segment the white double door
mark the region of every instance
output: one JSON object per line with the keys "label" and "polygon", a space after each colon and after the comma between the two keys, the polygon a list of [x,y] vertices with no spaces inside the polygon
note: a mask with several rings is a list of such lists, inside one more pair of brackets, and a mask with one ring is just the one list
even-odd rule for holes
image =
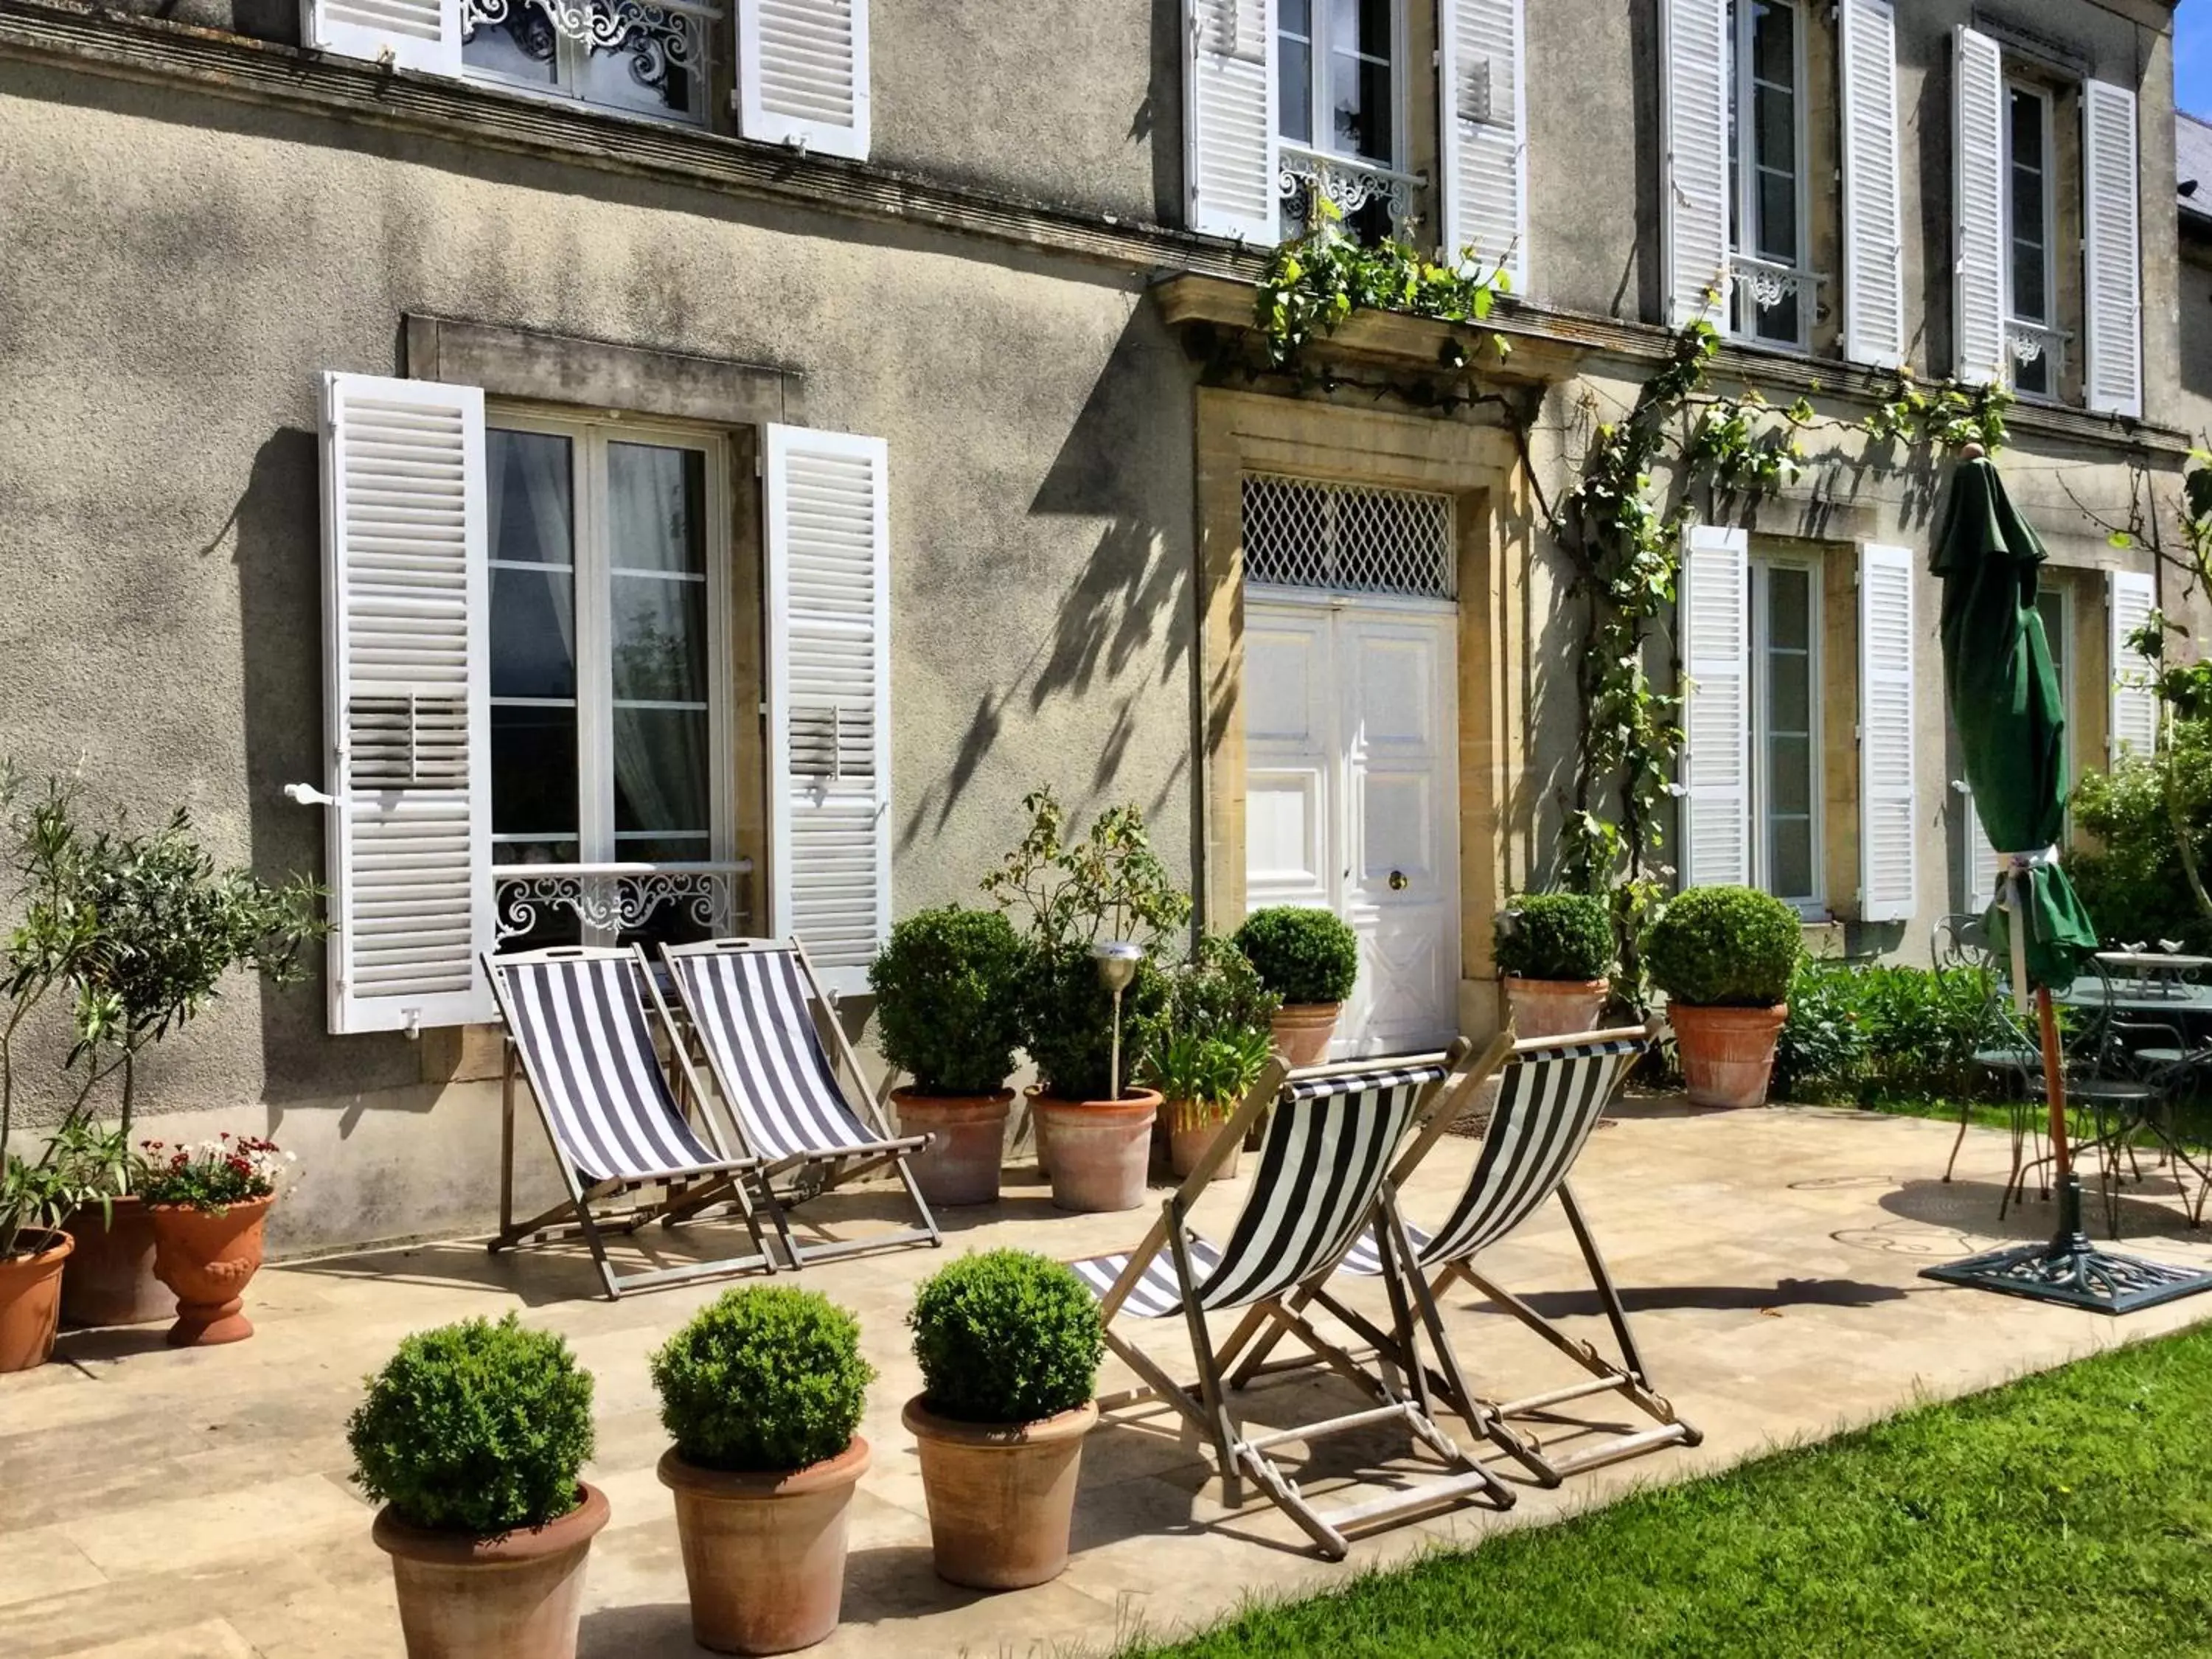
{"label": "white double door", "polygon": [[1436,1048],[1455,1036],[1461,962],[1457,835],[1456,607],[1445,601],[1351,599],[1294,590],[1250,587],[1246,595],[1243,703],[1245,720],[1247,893],[1249,908],[1290,903],[1329,908],[1350,924],[1360,939],[1360,973],[1332,1054],[1340,1060]]}

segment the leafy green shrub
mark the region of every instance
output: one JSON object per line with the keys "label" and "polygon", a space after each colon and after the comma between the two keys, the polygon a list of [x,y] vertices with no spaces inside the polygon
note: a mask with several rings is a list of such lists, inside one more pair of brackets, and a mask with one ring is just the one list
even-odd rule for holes
{"label": "leafy green shrub", "polygon": [[924,1095],[976,1096],[998,1091],[1015,1069],[1013,1050],[1022,1041],[1017,1000],[1028,955],[1005,914],[949,906],[922,912],[897,924],[869,969],[880,1050],[887,1062],[909,1074],[915,1091]]}
{"label": "leafy green shrub", "polygon": [[1265,1030],[1228,1036],[1206,1036],[1194,1032],[1177,1033],[1147,1053],[1141,1074],[1177,1110],[1173,1127],[1180,1130],[1220,1120],[1237,1105],[1257,1081],[1272,1054],[1272,1036]]}
{"label": "leafy green shrub", "polygon": [[2194,718],[2173,720],[2167,745],[2152,757],[2124,757],[2107,773],[2088,772],[2074,792],[2069,808],[2078,844],[2063,860],[2102,941],[2109,946],[2172,938],[2193,952],[2212,951],[2212,921],[2193,900],[2181,856],[2181,834],[2185,836],[2201,878],[2212,884],[2212,721]]}
{"label": "leafy green shrub", "polygon": [[1788,1014],[1778,1040],[1771,1097],[1807,1103],[1827,1103],[1855,1099],[1866,1063],[1867,1034],[1861,1017],[1858,975],[1840,964],[1807,962],[1802,963],[1790,986]]}
{"label": "leafy green shrub", "polygon": [[1931,970],[1901,965],[1858,965],[1808,962],[1802,965],[1790,988],[1790,1012],[1777,1048],[1776,1093],[1796,1101],[1874,1103],[1962,1097],[1984,1084],[1970,1060],[1975,1048],[1998,1041],[1991,1024],[1991,982],[1985,974],[1968,967]]}
{"label": "leafy green shrub", "polygon": [[400,1519],[421,1527],[486,1538],[544,1524],[577,1506],[580,1470],[593,1452],[592,1382],[557,1334],[524,1328],[511,1313],[495,1325],[480,1317],[409,1335],[369,1384],[367,1397],[348,1421],[348,1437],[356,1462],[355,1480],[373,1500],[390,1504]]}
{"label": "leafy green shrub", "polygon": [[1251,1032],[1267,1033],[1283,1000],[1267,988],[1249,959],[1230,937],[1211,933],[1202,936],[1188,961],[1172,970],[1167,1020],[1173,1030],[1211,1036],[1237,1036]]}
{"label": "leafy green shrub", "polygon": [[1234,935],[1235,943],[1251,962],[1263,984],[1289,1005],[1340,1003],[1350,996],[1358,973],[1358,939],[1352,928],[1328,910],[1278,905],[1253,912]]}
{"label": "leafy green shrub", "polygon": [[860,1353],[857,1319],[818,1292],[780,1286],[746,1286],[728,1291],[674,1334],[650,1358],[651,1376],[662,1401],[661,1420],[685,1461],[703,1468],[739,1473],[800,1469],[844,1452],[861,1421],[866,1389],[877,1374]]}
{"label": "leafy green shrub", "polygon": [[[1037,1068],[1046,1093],[1066,1101],[1103,1100],[1110,1087],[1114,1005],[1087,946],[1071,946],[1033,955],[1019,997],[1019,1012],[1024,1043]],[[1166,971],[1147,956],[1121,996],[1123,1081],[1126,1086],[1169,1002],[1170,983]]]}
{"label": "leafy green shrub", "polygon": [[1609,908],[1604,898],[1578,892],[1518,895],[1498,915],[1494,931],[1494,957],[1501,972],[1532,980],[1589,981],[1608,976],[1614,960],[1614,944]]}
{"label": "leafy green shrub", "polygon": [[1226,936],[1203,936],[1189,961],[1173,969],[1164,1016],[1146,1024],[1137,1074],[1170,1101],[1197,1109],[1187,1127],[1211,1119],[1238,1103],[1256,1080],[1272,1053],[1271,1021],[1282,1000],[1263,985],[1249,959]]}
{"label": "leafy green shrub", "polygon": [[1077,1407],[1092,1398],[1104,1346],[1097,1301],[1071,1268],[1036,1254],[1004,1249],[952,1261],[921,1284],[908,1316],[928,1408],[939,1416],[962,1422],[1012,1425],[1036,1421]]}
{"label": "leafy green shrub", "polygon": [[1652,981],[1673,1000],[1694,1006],[1771,1006],[1784,1002],[1802,951],[1802,925],[1795,910],[1771,895],[1739,886],[1712,886],[1687,890],[1671,902],[1655,922],[1644,943],[1644,957]]}

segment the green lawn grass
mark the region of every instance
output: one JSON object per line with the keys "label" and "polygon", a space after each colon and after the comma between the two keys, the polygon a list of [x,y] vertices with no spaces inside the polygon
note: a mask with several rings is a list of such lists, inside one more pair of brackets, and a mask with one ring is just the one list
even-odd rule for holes
{"label": "green lawn grass", "polygon": [[1470,1551],[1442,1553],[1310,1601],[1253,1609],[1179,1646],[1130,1650],[1164,1659],[1455,1658],[1501,1656],[2098,1656],[2098,1659],[2212,1653],[2212,1328],[2130,1347],[1956,1402],[1923,1407],[1819,1446],[1778,1454],[1721,1475],[1638,1493],[1563,1523],[1501,1534]]}

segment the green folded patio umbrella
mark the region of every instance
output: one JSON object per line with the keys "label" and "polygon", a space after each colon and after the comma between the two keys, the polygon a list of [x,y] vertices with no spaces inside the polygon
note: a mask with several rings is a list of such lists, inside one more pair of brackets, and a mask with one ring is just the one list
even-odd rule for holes
{"label": "green folded patio umbrella", "polygon": [[2080,1182],[2068,1146],[2064,1069],[2052,1004],[2052,988],[2069,987],[2098,946],[2097,934],[2056,854],[2068,797],[2063,769],[2063,698],[2036,604],[2039,568],[2046,555],[2038,535],[2011,504],[1996,468],[1974,445],[1957,470],[1930,561],[1943,586],[1941,628],[1947,695],[1973,802],[2004,868],[1987,915],[1990,936],[1999,963],[2008,962],[2014,993],[2023,1003],[2033,988],[2060,1207],[2057,1231],[2050,1243],[2015,1247],[1926,1271],[1928,1277],[2118,1313],[2212,1287],[2212,1276],[2095,1250],[2081,1231]]}

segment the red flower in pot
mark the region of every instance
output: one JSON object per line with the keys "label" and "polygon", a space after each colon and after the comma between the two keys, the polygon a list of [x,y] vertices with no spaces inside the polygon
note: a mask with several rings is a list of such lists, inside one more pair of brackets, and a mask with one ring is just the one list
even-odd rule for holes
{"label": "red flower in pot", "polygon": [[254,1329],[242,1310],[244,1289],[263,1261],[264,1220],[275,1200],[279,1176],[293,1158],[267,1139],[225,1133],[215,1140],[170,1147],[157,1140],[143,1143],[149,1170],[142,1190],[155,1236],[155,1273],[178,1297],[179,1315],[167,1338],[172,1346],[205,1346],[245,1340]]}

